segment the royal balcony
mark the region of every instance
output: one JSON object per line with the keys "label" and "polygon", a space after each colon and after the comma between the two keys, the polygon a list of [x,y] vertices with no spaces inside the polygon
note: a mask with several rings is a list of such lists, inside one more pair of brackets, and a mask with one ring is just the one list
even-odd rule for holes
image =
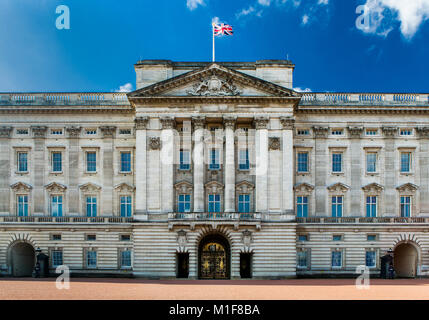
{"label": "royal balcony", "polygon": [[429,224],[429,217],[309,217],[305,218],[296,218],[296,222],[299,224]]}
{"label": "royal balcony", "polygon": [[220,213],[171,213],[168,215],[169,225],[170,230],[174,225],[186,225],[192,228],[196,225],[210,225],[214,226],[221,225],[232,225],[236,228],[241,225],[252,225],[260,228],[262,217],[260,213],[227,213],[224,212]]}
{"label": "royal balcony", "polygon": [[129,223],[133,222],[133,218],[131,217],[106,216],[94,217],[79,216],[69,217],[38,216],[0,216],[0,223],[80,223],[84,224],[91,223],[107,224],[124,223]]}

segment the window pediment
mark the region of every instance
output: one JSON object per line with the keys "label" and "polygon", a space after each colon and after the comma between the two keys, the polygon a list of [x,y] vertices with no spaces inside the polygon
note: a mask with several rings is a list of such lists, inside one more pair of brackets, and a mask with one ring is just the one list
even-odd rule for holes
{"label": "window pediment", "polygon": [[117,185],[113,188],[116,190],[120,192],[126,191],[129,192],[133,192],[135,189],[135,187],[126,183],[121,183]]}
{"label": "window pediment", "polygon": [[249,193],[253,191],[254,190],[254,186],[253,184],[248,182],[249,181],[243,181],[237,184],[236,185],[236,191],[240,193]]}
{"label": "window pediment", "polygon": [[330,192],[347,192],[350,188],[350,187],[342,183],[337,183],[332,185],[327,188]]}
{"label": "window pediment", "polygon": [[383,186],[377,183],[371,183],[361,188],[366,192],[372,192],[377,193],[381,192],[384,188]]}
{"label": "window pediment", "polygon": [[96,184],[91,183],[87,183],[80,186],[80,189],[85,192],[93,192],[101,190],[101,186],[96,185]]}
{"label": "window pediment", "polygon": [[416,185],[411,183],[406,183],[402,185],[397,187],[396,189],[400,192],[414,192],[420,188]]}
{"label": "window pediment", "polygon": [[314,190],[314,186],[310,184],[306,183],[301,183],[294,186],[294,190],[298,192],[304,192],[309,193],[313,191]]}
{"label": "window pediment", "polygon": [[190,183],[186,181],[181,181],[183,182],[176,183],[174,186],[175,190],[179,193],[188,194],[192,192],[193,190],[193,185]]}
{"label": "window pediment", "polygon": [[30,191],[32,188],[32,186],[23,182],[18,182],[16,183],[11,185],[11,188],[15,191]]}
{"label": "window pediment", "polygon": [[45,186],[46,189],[51,192],[63,192],[68,188],[64,185],[59,183],[53,182]]}
{"label": "window pediment", "polygon": [[223,184],[220,183],[216,181],[213,181],[206,184],[205,183],[205,188],[207,192],[211,193],[215,193],[222,192],[224,187]]}

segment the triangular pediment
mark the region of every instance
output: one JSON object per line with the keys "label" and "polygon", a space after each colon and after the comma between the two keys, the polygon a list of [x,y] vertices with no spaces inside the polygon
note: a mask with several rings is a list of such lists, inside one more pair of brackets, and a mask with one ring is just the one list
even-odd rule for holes
{"label": "triangular pediment", "polygon": [[372,183],[367,185],[361,188],[363,189],[363,190],[367,192],[381,192],[383,190],[383,186],[377,183]]}
{"label": "triangular pediment", "polygon": [[189,98],[214,97],[218,98],[237,97],[259,97],[296,98],[298,101],[302,95],[290,89],[278,85],[229,68],[216,63],[212,63],[203,68],[185,73],[137,90],[128,94],[130,100],[141,98],[158,97],[185,97]]}
{"label": "triangular pediment", "polygon": [[335,184],[328,186],[327,189],[332,192],[347,192],[350,188],[350,187],[342,183],[335,183]]}
{"label": "triangular pediment", "polygon": [[414,184],[410,183],[406,183],[397,187],[397,190],[401,192],[416,192],[414,191],[418,190],[418,186]]}

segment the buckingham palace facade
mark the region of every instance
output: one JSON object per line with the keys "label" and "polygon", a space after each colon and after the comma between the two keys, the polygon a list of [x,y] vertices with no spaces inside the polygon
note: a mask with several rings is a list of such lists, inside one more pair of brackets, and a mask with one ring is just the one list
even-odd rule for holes
{"label": "buckingham palace facade", "polygon": [[127,93],[0,93],[0,275],[29,276],[34,268],[36,254],[41,252],[49,256],[49,266],[52,274],[59,265],[67,265],[73,274],[132,276],[151,278],[186,278],[193,279],[290,278],[302,276],[349,276],[355,274],[357,266],[367,266],[374,275],[380,271],[380,258],[389,250],[393,251],[395,270],[400,277],[429,276],[429,94],[361,93],[300,93],[292,90],[294,66],[289,60],[264,60],[253,62],[174,62],[167,60],[144,60],[136,63],[136,91]]}

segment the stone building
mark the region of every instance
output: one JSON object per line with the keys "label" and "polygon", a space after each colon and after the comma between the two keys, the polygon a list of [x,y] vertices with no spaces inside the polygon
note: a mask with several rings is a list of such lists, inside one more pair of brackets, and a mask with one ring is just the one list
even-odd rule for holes
{"label": "stone building", "polygon": [[0,93],[0,270],[3,275],[29,276],[34,266],[36,251],[48,254],[52,273],[58,265],[67,265],[74,274],[111,274],[157,278],[282,278],[300,276],[354,274],[357,266],[367,265],[374,274],[380,271],[380,258],[389,249],[394,250],[394,263],[398,275],[412,277],[429,273],[429,117],[429,94],[299,93],[293,90],[293,64],[287,60],[211,63],[144,60],[135,65],[137,90],[128,94],[118,93]]}

